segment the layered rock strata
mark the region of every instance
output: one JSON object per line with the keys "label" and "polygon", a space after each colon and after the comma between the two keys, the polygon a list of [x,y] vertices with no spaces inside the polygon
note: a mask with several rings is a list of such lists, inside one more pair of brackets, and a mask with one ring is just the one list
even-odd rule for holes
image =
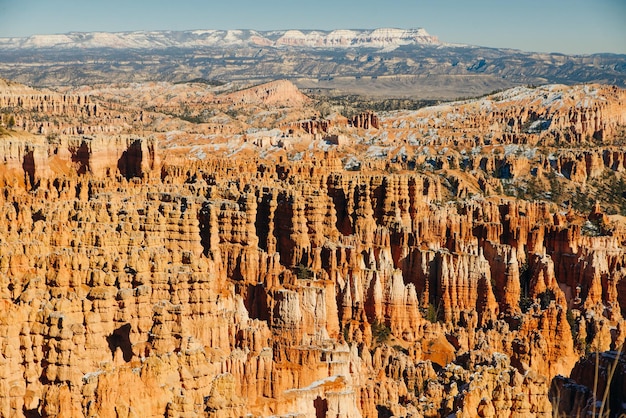
{"label": "layered rock strata", "polygon": [[[453,168],[446,152],[426,157],[442,166],[424,171],[410,158],[378,153],[373,136],[404,132],[395,119],[374,119],[371,113],[354,126],[371,142],[318,150],[309,142],[290,153],[261,154],[229,148],[229,157],[209,154],[193,162],[176,156],[177,146],[142,135],[48,137],[3,129],[0,141],[0,220],[0,416],[117,416],[180,417],[281,416],[351,417],[392,416],[551,416],[555,411],[583,411],[588,398],[571,389],[561,391],[582,406],[574,408],[550,396],[550,387],[559,387],[563,375],[587,385],[589,368],[584,352],[615,350],[624,345],[624,289],[626,228],[621,217],[606,215],[599,203],[585,213],[545,200],[526,200],[484,192],[506,173],[518,178],[536,168],[570,183],[623,173],[623,152],[605,143],[599,150],[567,150],[547,157],[539,168],[510,158],[500,177],[490,175],[508,156],[466,152],[470,166],[465,171]],[[619,126],[619,114],[604,119],[604,133]],[[361,156],[361,166],[349,165],[350,151]],[[444,124],[432,117],[427,123]]]}
{"label": "layered rock strata", "polygon": [[[486,413],[549,414],[548,381],[558,374],[568,375],[578,358],[566,313],[569,305],[581,313],[578,325],[586,328],[587,340],[605,349],[622,344],[625,335],[607,331],[624,327],[620,310],[598,310],[598,306],[621,306],[619,293],[610,287],[620,281],[626,257],[616,237],[583,237],[576,225],[561,222],[548,204],[489,199],[443,204],[440,178],[412,173],[373,174],[345,172],[335,159],[259,166],[258,162],[215,160],[184,169],[166,164],[158,175],[126,180],[125,176],[108,177],[98,170],[42,179],[36,188],[5,187],[2,196],[2,250],[0,265],[2,281],[3,385],[7,386],[0,404],[5,415],[25,415],[34,411],[51,416],[113,416],[139,409],[148,416],[230,416],[251,412],[255,415],[301,413],[306,416],[371,416],[385,409],[396,415],[413,413],[431,416],[459,410],[468,417],[475,406]],[[494,367],[496,381],[467,386],[470,374],[488,373]],[[516,400],[526,392],[538,400],[531,405]],[[524,310],[518,304],[523,296],[537,300]],[[124,388],[131,382],[135,389],[130,397]],[[578,303],[572,289],[582,287]]]}

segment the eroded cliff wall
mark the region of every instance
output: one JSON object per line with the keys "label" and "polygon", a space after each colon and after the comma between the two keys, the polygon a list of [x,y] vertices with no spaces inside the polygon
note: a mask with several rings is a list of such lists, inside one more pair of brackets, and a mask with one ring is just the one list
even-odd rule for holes
{"label": "eroded cliff wall", "polygon": [[[326,144],[327,150],[310,146],[307,152],[247,153],[205,156],[194,161],[174,153],[178,148],[141,135],[33,135],[25,131],[2,131],[0,148],[0,416],[101,417],[290,416],[317,417],[430,416],[552,416],[549,388],[559,374],[588,382],[584,352],[617,349],[624,343],[624,289],[626,229],[619,215],[608,216],[598,202],[587,213],[547,199],[524,199],[497,193],[504,177],[578,183],[624,174],[623,152],[602,134],[597,149],[570,149],[543,156],[495,154],[489,151],[420,153],[403,160],[398,153],[372,158],[373,134],[394,136],[399,146],[409,146],[411,135],[431,123],[440,133],[422,138],[428,148],[440,140],[475,140],[467,135],[473,125],[445,131],[454,118],[438,119],[431,108],[422,120],[417,113],[380,118],[366,113],[351,122],[364,143]],[[604,114],[600,129],[619,131],[621,121],[611,103],[597,107]],[[459,118],[482,118],[480,124],[511,118],[514,112],[476,116],[466,109]],[[363,146],[360,166],[346,163]],[[615,109],[623,109],[622,92],[615,90]],[[562,128],[541,135],[553,142]],[[580,130],[580,135],[599,131],[596,126]],[[307,124],[286,125],[307,131]],[[418,163],[426,162],[435,168],[424,170]],[[526,140],[535,134],[518,132]]]}
{"label": "eroded cliff wall", "polygon": [[[145,416],[240,415],[249,412],[258,415],[299,413],[311,417],[325,410],[325,416],[374,416],[383,407],[399,415],[414,413],[430,415],[462,408],[469,417],[474,407],[500,413],[550,414],[547,390],[551,377],[569,372],[578,358],[566,313],[568,307],[597,313],[601,320],[581,316],[579,325],[596,331],[590,342],[605,350],[620,344],[625,336],[609,330],[622,325],[619,284],[626,259],[619,237],[585,237],[578,226],[562,221],[548,204],[495,199],[442,203],[442,182],[435,176],[412,173],[383,174],[346,172],[335,158],[321,158],[309,161],[260,166],[258,162],[215,159],[189,167],[164,166],[157,175],[128,179],[92,174],[42,178],[35,190],[6,186],[3,191],[0,272],[2,288],[3,381],[0,403],[3,415],[24,415],[34,411],[50,416],[125,416],[140,409]],[[616,306],[608,318],[595,306]],[[527,296],[532,304],[523,312],[518,301]],[[531,405],[520,400],[526,393],[537,398]],[[483,379],[469,378],[477,373],[487,373]],[[575,286],[583,289],[576,301]],[[458,387],[470,384],[460,395]]]}

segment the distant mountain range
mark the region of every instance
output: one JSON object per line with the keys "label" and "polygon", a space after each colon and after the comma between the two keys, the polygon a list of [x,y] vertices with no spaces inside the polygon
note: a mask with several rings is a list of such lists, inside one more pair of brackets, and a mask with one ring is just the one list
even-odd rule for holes
{"label": "distant mountain range", "polygon": [[431,36],[423,29],[404,29],[382,28],[373,30],[345,30],[323,31],[313,30],[307,31],[293,30],[279,31],[223,30],[165,31],[142,31],[111,33],[101,32],[46,35],[37,35],[21,38],[0,38],[0,48],[13,49],[97,49],[102,48],[125,49],[144,49],[193,48],[245,46],[279,47],[284,46],[294,46],[316,48],[394,48],[404,45],[441,45],[437,37]]}
{"label": "distant mountain range", "polygon": [[611,54],[567,55],[556,53],[536,53],[517,50],[444,43],[423,29],[401,29],[386,28],[371,30],[337,30],[333,31],[303,30],[271,31],[233,30],[153,31],[110,33],[99,32],[33,36],[25,38],[0,38],[0,76],[34,86],[53,86],[127,82],[164,81],[175,82],[198,81],[247,85],[278,79],[288,79],[310,94],[345,95],[354,94],[372,96],[447,99],[480,95],[518,85],[598,83],[626,86],[626,55]]}

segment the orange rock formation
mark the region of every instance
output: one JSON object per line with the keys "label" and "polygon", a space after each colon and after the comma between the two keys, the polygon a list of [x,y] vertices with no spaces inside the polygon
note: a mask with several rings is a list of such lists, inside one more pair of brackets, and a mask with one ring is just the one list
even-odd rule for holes
{"label": "orange rock formation", "polygon": [[[325,417],[418,416],[549,416],[554,412],[548,389],[557,375],[568,376],[588,347],[602,351],[620,347],[624,340],[624,278],[626,231],[618,218],[604,215],[600,204],[588,213],[569,212],[549,201],[480,194],[480,190],[494,190],[499,181],[490,167],[503,167],[502,157],[484,151],[468,155],[468,171],[451,168],[455,154],[402,157],[400,151],[381,153],[371,141],[387,142],[392,134],[405,150],[413,140],[401,120],[417,129],[430,124],[440,129],[453,118],[423,117],[419,112],[383,118],[370,113],[341,128],[346,136],[360,131],[371,142],[333,145],[279,133],[294,149],[275,146],[275,154],[226,134],[185,146],[226,150],[237,158],[227,158],[216,151],[190,161],[168,133],[49,137],[4,129],[0,142],[0,345],[0,416],[113,416],[321,416]],[[585,173],[562,181],[577,182],[609,172],[622,175],[624,154],[607,143],[594,152],[589,150],[544,157],[541,169],[563,174],[568,161],[578,161]],[[588,131],[609,144],[624,123],[623,91],[607,88],[610,100],[592,110],[569,110],[570,118],[555,125],[596,118],[594,125],[569,132],[583,137]],[[516,108],[474,117],[467,102],[453,113],[472,122],[455,133],[468,139],[480,128],[488,132],[495,120],[510,120]],[[509,159],[511,177],[530,175],[534,162]],[[271,98],[271,85],[228,99],[246,102],[249,94]],[[435,170],[415,170],[420,162],[434,163]],[[145,120],[144,129],[162,118],[155,113]],[[27,105],[19,112],[26,121],[33,110]],[[349,164],[350,158],[361,158],[359,169]],[[419,145],[433,146],[428,133]]]}

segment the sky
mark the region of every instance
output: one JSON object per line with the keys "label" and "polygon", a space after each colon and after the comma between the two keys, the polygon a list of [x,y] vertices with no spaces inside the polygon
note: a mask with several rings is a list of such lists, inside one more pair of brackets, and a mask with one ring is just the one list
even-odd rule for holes
{"label": "sky", "polygon": [[383,27],[410,28],[423,28],[443,41],[493,47],[505,47],[529,51],[580,54],[607,52],[626,54],[626,0],[388,0],[384,1],[362,0],[310,0],[303,2],[296,0],[30,0],[0,0],[0,37],[22,37],[37,34],[51,34],[73,32],[107,31],[221,29],[252,29],[261,30],[284,29],[371,29]]}

